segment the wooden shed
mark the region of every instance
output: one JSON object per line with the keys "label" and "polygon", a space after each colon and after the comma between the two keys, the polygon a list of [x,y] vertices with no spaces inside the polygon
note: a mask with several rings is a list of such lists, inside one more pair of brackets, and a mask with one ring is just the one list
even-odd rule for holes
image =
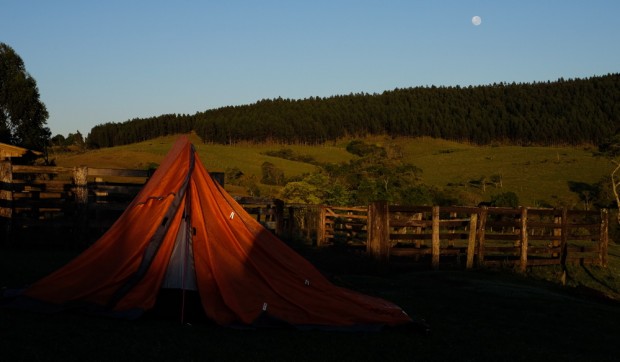
{"label": "wooden shed", "polygon": [[3,143],[0,143],[0,160],[6,160],[12,158],[21,157],[29,153],[30,153],[36,156],[40,156],[44,153],[37,151],[35,151],[20,147]]}

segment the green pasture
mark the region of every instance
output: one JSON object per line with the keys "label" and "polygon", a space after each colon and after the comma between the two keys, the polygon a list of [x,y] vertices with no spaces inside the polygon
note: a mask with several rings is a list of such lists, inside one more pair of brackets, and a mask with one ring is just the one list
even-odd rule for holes
{"label": "green pasture", "polygon": [[[489,201],[492,195],[511,191],[517,194],[521,203],[526,206],[538,206],[542,203],[554,206],[567,206],[571,208],[584,208],[583,203],[576,194],[569,190],[569,182],[595,183],[610,174],[611,166],[608,160],[594,155],[595,149],[591,147],[530,147],[508,146],[477,146],[430,138],[404,138],[372,137],[365,141],[385,146],[397,147],[402,150],[403,160],[422,169],[422,183],[459,193],[468,204],[476,204],[482,201]],[[282,159],[265,155],[265,151],[277,151],[284,148],[291,149],[297,154],[312,156],[317,162],[343,163],[355,157],[344,150],[349,139],[317,146],[243,143],[234,145],[204,144],[194,134],[191,138],[196,147],[202,161],[210,171],[223,171],[230,167],[237,167],[248,175],[255,174],[260,181],[262,163],[268,161],[282,169],[287,177],[313,172],[316,167],[310,164]],[[146,168],[158,164],[178,136],[168,136],[130,145],[89,151],[82,153],[60,153],[51,155],[59,166],[85,166],[120,168]],[[494,176],[501,176],[501,186],[491,181]],[[484,191],[481,185],[481,179],[487,184]],[[233,192],[244,192],[236,188]]]}
{"label": "green pasture", "polygon": [[[378,144],[397,144],[403,149],[404,159],[423,170],[422,179],[426,184],[468,193],[472,199],[471,203],[487,201],[495,194],[511,191],[516,193],[524,206],[537,206],[540,200],[554,206],[567,206],[571,208],[584,208],[578,196],[569,190],[568,182],[582,182],[590,184],[596,183],[611,172],[611,164],[607,159],[595,156],[595,147],[564,147],[476,146],[437,139],[428,138],[412,139],[401,138],[393,140],[389,139],[377,140]],[[495,175],[501,176],[502,185],[494,185],[490,179]],[[486,178],[486,190],[474,182]]]}

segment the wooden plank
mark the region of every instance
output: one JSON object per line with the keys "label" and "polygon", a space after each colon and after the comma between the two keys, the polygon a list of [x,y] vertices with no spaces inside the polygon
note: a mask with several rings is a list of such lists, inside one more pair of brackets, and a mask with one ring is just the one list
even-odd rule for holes
{"label": "wooden plank", "polygon": [[547,228],[552,229],[558,226],[557,225],[557,224],[552,221],[547,221],[549,222],[543,221],[535,221],[531,220],[531,216],[529,221],[528,219],[528,228]]}
{"label": "wooden plank", "polygon": [[488,207],[483,206],[479,214],[479,221],[476,233],[477,240],[477,244],[478,266],[482,266],[484,264],[484,260],[486,237],[486,225],[488,214]]}
{"label": "wooden plank", "polygon": [[55,199],[49,198],[51,199],[40,199],[36,200],[30,199],[17,199],[13,200],[13,207],[16,209],[30,209],[53,208],[62,208],[68,204],[67,200],[61,199]]}
{"label": "wooden plank", "polygon": [[548,241],[552,242],[557,241],[559,242],[561,240],[561,236],[559,235],[531,235],[530,233],[529,238],[529,240],[532,241]]}
{"label": "wooden plank", "polygon": [[520,239],[520,235],[518,234],[500,234],[486,233],[484,238],[488,241],[515,241]]}
{"label": "wooden plank", "polygon": [[562,209],[562,215],[560,229],[560,265],[564,266],[566,263],[566,255],[568,243],[568,210],[565,206]]}
{"label": "wooden plank", "polygon": [[317,222],[317,239],[316,241],[318,248],[327,244],[327,240],[326,219],[326,210],[327,208],[323,206],[322,205],[319,209],[319,214]]}
{"label": "wooden plank", "polygon": [[92,188],[92,190],[100,192],[105,192],[109,194],[119,194],[126,195],[131,197],[135,197],[140,190],[142,189],[143,185],[113,185],[107,186],[101,187],[103,186],[97,186],[96,188]]}
{"label": "wooden plank", "polygon": [[604,267],[608,267],[608,246],[609,242],[608,237],[609,224],[608,209],[601,209],[600,214],[601,222],[599,238],[600,245],[599,248],[599,259],[598,261],[600,266]]}
{"label": "wooden plank", "polygon": [[64,186],[67,182],[66,180],[62,181],[42,180],[37,180],[33,181],[27,180],[21,180],[13,179],[12,183],[14,190],[18,189],[21,190],[44,189],[50,184],[56,183],[60,183]]}
{"label": "wooden plank", "polygon": [[485,254],[492,253],[505,253],[508,255],[512,255],[516,256],[520,255],[520,249],[519,247],[511,246],[492,246],[486,245],[485,248]]}
{"label": "wooden plank", "polygon": [[371,257],[378,261],[380,266],[386,266],[389,260],[390,250],[390,243],[388,231],[389,227],[388,208],[387,203],[383,201],[370,203],[368,214],[368,252]]}
{"label": "wooden plank", "polygon": [[558,247],[531,247],[531,245],[528,249],[528,255],[532,255],[549,254],[553,255],[557,254],[559,255],[560,248]]}
{"label": "wooden plank", "polygon": [[520,272],[525,273],[527,269],[528,239],[527,225],[528,215],[528,209],[525,207],[521,207],[521,225],[520,230],[521,228],[520,247]]}
{"label": "wooden plank", "polygon": [[439,226],[439,219],[440,213],[439,206],[434,206],[432,210],[432,269],[439,269],[440,249]]}
{"label": "wooden plank", "polygon": [[390,219],[390,225],[394,227],[417,227],[428,228],[432,227],[432,220],[418,220],[396,221],[391,221],[394,219]]}
{"label": "wooden plank", "polygon": [[101,177],[106,176],[132,177],[141,177],[145,178],[149,177],[149,170],[127,169],[116,169],[100,168],[96,168],[88,167],[88,176],[97,176]]}
{"label": "wooden plank", "polygon": [[55,174],[62,173],[73,173],[74,168],[65,167],[49,166],[39,166],[17,165],[12,165],[12,173],[38,173],[42,174],[57,173]]}
{"label": "wooden plank", "polygon": [[[367,213],[368,212],[368,208],[366,207],[344,207],[332,206],[328,206],[328,207],[329,209],[334,210],[351,211],[363,213]],[[323,206],[326,207],[327,207],[327,206]]]}
{"label": "wooden plank", "polygon": [[423,234],[406,234],[394,233],[390,233],[389,236],[390,240],[394,241],[401,240],[409,241],[418,240],[431,240],[433,236],[433,235],[429,233]]}
{"label": "wooden plank", "polygon": [[14,192],[13,195],[13,199],[18,200],[16,199],[29,200],[35,200],[55,198],[62,199],[66,199],[72,194],[68,192]]}
{"label": "wooden plank", "polygon": [[560,215],[561,211],[551,208],[528,208],[530,216],[531,217],[535,215],[538,216],[540,215],[545,216],[553,216]]}
{"label": "wooden plank", "polygon": [[366,220],[368,216],[364,215],[347,215],[341,214],[343,215],[338,214],[328,213],[327,216],[331,218],[338,219],[358,220]]}
{"label": "wooden plank", "polygon": [[477,213],[480,209],[477,207],[463,206],[445,206],[441,207],[441,212],[444,213],[452,213],[459,214],[470,215],[473,213]]}
{"label": "wooden plank", "polygon": [[473,268],[474,258],[475,253],[476,249],[476,243],[477,225],[478,213],[472,213],[470,217],[469,230],[470,230],[468,240],[467,254],[466,269],[470,269]]}
{"label": "wooden plank", "polygon": [[440,227],[452,227],[465,226],[469,225],[470,219],[468,218],[466,219],[458,219],[440,220],[439,223]]}
{"label": "wooden plank", "polygon": [[95,211],[124,211],[129,205],[129,203],[92,203],[90,204],[89,205],[89,209]]}
{"label": "wooden plank", "polygon": [[416,213],[428,213],[432,212],[433,207],[431,206],[409,206],[395,205],[391,205],[390,208],[390,212],[395,212]]}
{"label": "wooden plank", "polygon": [[509,215],[516,216],[520,214],[520,210],[517,208],[504,208],[490,207],[487,209],[488,215]]}
{"label": "wooden plank", "polygon": [[490,229],[497,228],[516,228],[520,227],[520,223],[518,220],[512,219],[514,220],[505,220],[499,221],[491,220],[487,221],[486,226],[488,228],[492,228]]}

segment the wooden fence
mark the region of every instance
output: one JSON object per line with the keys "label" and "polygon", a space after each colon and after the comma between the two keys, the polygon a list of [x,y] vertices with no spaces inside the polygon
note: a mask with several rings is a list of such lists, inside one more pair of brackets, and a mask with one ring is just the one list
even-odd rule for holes
{"label": "wooden fence", "polygon": [[[116,220],[141,189],[154,170],[116,169],[85,167],[61,167],[13,165],[8,161],[0,161],[0,221],[2,244],[55,245],[77,246],[90,243],[98,239]],[[223,173],[212,173],[213,177],[223,185]]]}
{"label": "wooden fence", "polygon": [[[608,226],[608,211],[582,211],[562,209],[468,207],[413,207],[389,205],[383,202],[374,203],[366,207],[339,207],[308,205],[286,205],[281,200],[240,198],[240,204],[261,223],[281,237],[302,239],[320,246],[337,245],[368,254],[382,263],[427,264],[437,269],[440,264],[452,263],[467,267],[495,265],[515,266],[522,270],[529,266],[574,263],[590,263],[607,266]],[[139,191],[151,173],[146,170],[127,170],[84,167],[41,167],[12,165],[8,162],[0,162],[0,219],[3,243],[48,243],[55,238],[69,245],[89,244],[109,228]],[[223,174],[217,172],[215,176],[223,185]]]}
{"label": "wooden fence", "polygon": [[111,169],[87,167],[57,167],[12,165],[7,161],[1,161],[0,166],[0,218],[2,223],[5,243],[20,242],[35,244],[42,236],[47,240],[57,239],[66,244],[91,241],[108,229],[142,187],[150,175],[148,170]]}
{"label": "wooden fence", "polygon": [[467,267],[497,265],[516,266],[523,271],[529,266],[574,263],[583,263],[607,266],[608,240],[608,213],[606,209],[600,211],[530,208],[452,207],[422,207],[392,206],[380,201],[365,208],[341,208],[321,207],[317,244],[322,245],[344,244],[353,248],[365,250],[368,254],[382,263],[407,263],[428,261],[433,268],[438,268],[441,262],[451,262]]}

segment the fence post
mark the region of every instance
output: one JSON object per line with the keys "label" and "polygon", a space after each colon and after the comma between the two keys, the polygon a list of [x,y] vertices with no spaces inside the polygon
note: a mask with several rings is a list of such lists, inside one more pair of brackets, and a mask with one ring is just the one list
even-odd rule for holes
{"label": "fence post", "polygon": [[2,233],[6,236],[3,238],[5,244],[8,244],[11,239],[11,230],[13,205],[12,204],[13,197],[12,188],[12,167],[10,159],[5,161],[0,161],[0,217],[3,222],[3,228]]}
{"label": "fence post", "polygon": [[527,269],[527,263],[528,241],[528,232],[527,227],[528,211],[526,207],[521,207],[521,219],[520,226],[521,230],[520,241],[520,272],[525,273]]}
{"label": "fence post", "polygon": [[275,234],[280,237],[283,235],[284,223],[284,201],[283,201],[279,199],[274,199],[273,201],[274,205],[275,219]]}
{"label": "fence post", "polygon": [[432,269],[439,269],[440,251],[440,239],[439,235],[440,227],[440,222],[439,217],[440,215],[439,210],[439,206],[433,206],[432,211]]}
{"label": "fence post", "polygon": [[[561,244],[560,240],[557,240],[556,237],[560,237],[561,240],[562,231],[561,227],[562,223],[562,217],[560,216],[555,215],[555,209],[554,211],[554,224],[557,224],[558,227],[553,228],[553,240],[551,245],[554,249],[555,248],[559,247]],[[552,253],[552,257],[557,258],[555,257],[559,257],[559,253]]]}
{"label": "fence post", "polygon": [[471,269],[473,266],[476,243],[477,224],[478,214],[473,212],[470,216],[469,231],[469,235],[467,251],[467,256],[466,269]]}
{"label": "fence post", "polygon": [[295,217],[295,210],[293,206],[289,206],[288,209],[288,218],[287,233],[289,238],[298,237],[299,233],[297,229],[297,225]]}
{"label": "fence post", "polygon": [[377,260],[381,266],[388,265],[390,249],[389,234],[389,212],[387,202],[383,201],[379,201],[370,204],[368,214],[368,237],[367,250],[371,258]]}
{"label": "fence post", "polygon": [[88,218],[87,212],[88,206],[88,192],[87,183],[88,167],[83,166],[79,167],[74,167],[73,178],[75,186],[75,193],[76,213],[74,221],[75,225],[75,229],[74,240],[76,244],[78,244],[86,242],[86,236],[88,228],[87,226]]}
{"label": "fence post", "polygon": [[608,234],[609,228],[609,217],[607,209],[601,209],[601,225],[600,229],[599,252],[599,260],[600,266],[604,267],[608,267],[608,242],[609,238]]}
{"label": "fence post", "polygon": [[477,260],[478,267],[482,267],[484,264],[484,255],[485,233],[486,223],[488,212],[488,206],[483,206],[480,212],[480,218],[477,230],[478,248],[477,252],[478,256],[478,262]]}
{"label": "fence post", "polygon": [[568,248],[567,246],[568,242],[568,212],[567,207],[563,207],[562,211],[561,222],[561,230],[560,253],[560,264],[564,270],[566,264]]}
{"label": "fence post", "polygon": [[326,229],[325,231],[326,225],[326,206],[322,205],[321,204],[318,208],[317,233],[316,240],[317,238],[317,247],[319,247],[323,246],[326,242]]}

